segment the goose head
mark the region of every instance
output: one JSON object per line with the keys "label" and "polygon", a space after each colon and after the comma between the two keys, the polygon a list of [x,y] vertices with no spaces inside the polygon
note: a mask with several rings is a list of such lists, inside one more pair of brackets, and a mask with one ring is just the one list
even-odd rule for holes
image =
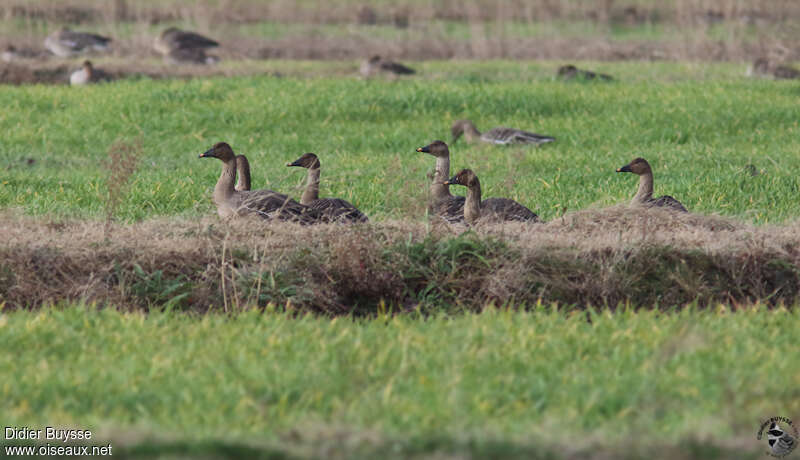
{"label": "goose head", "polygon": [[199,158],[217,158],[224,162],[227,162],[233,160],[235,161],[235,155],[231,147],[227,143],[223,142],[219,142],[211,148],[205,152],[199,155]]}
{"label": "goose head", "polygon": [[306,153],[293,162],[285,164],[288,167],[301,167],[309,169],[316,169],[320,167],[320,163],[318,157],[313,153]]}
{"label": "goose head", "polygon": [[617,168],[616,172],[628,172],[640,175],[646,174],[651,172],[651,168],[648,162],[644,159],[639,157],[634,159],[628,164],[619,168]]}
{"label": "goose head", "polygon": [[558,68],[558,75],[561,76],[571,76],[576,74],[577,72],[577,68],[573,65],[565,65]]}
{"label": "goose head", "polygon": [[374,55],[367,61],[371,64],[376,64],[380,62],[381,61],[381,57],[378,55]]}
{"label": "goose head", "polygon": [[444,185],[462,185],[467,187],[471,187],[478,183],[478,179],[475,173],[470,169],[462,169],[451,178],[444,182]]}
{"label": "goose head", "polygon": [[93,70],[93,66],[90,60],[85,60],[82,65],[82,68],[86,70],[87,72],[91,72]]}
{"label": "goose head", "polygon": [[426,146],[422,147],[416,149],[417,152],[427,153],[433,156],[438,157],[449,157],[449,150],[447,144],[440,140],[437,140]]}

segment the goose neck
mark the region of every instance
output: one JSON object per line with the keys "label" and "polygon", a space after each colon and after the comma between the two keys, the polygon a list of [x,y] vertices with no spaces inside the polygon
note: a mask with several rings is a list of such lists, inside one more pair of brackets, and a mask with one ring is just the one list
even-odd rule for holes
{"label": "goose neck", "polygon": [[653,189],[653,176],[652,172],[647,172],[647,173],[640,175],[639,184],[637,192],[633,199],[633,203],[644,203],[652,199]]}
{"label": "goose neck", "polygon": [[301,198],[301,204],[306,205],[310,205],[311,203],[319,198],[319,186],[321,170],[320,168],[309,168],[307,175],[307,184]]}
{"label": "goose neck", "polygon": [[477,222],[481,215],[481,188],[479,182],[476,177],[474,184],[468,186],[466,199],[464,207],[464,213],[465,221],[470,224],[473,224]]}

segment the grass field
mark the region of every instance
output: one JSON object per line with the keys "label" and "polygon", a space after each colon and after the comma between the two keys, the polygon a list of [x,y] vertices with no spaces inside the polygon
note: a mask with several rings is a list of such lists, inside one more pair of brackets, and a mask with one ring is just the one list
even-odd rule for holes
{"label": "grass field", "polygon": [[[415,62],[420,75],[414,79],[361,81],[352,76],[356,63],[274,62],[245,65],[286,77],[249,76],[181,81],[136,79],[83,88],[59,86],[3,87],[0,91],[0,207],[2,211],[0,263],[0,371],[15,378],[0,384],[0,414],[5,425],[86,427],[113,444],[122,458],[434,457],[595,458],[758,458],[765,449],[754,437],[761,421],[776,414],[800,420],[797,338],[800,327],[797,309],[780,303],[797,295],[798,129],[797,83],[744,78],[744,64],[580,63],[619,78],[611,83],[565,83],[551,79],[558,62]],[[255,188],[267,187],[299,197],[305,174],[283,166],[308,150],[319,154],[323,165],[322,194],[349,199],[371,217],[371,226],[353,229],[231,225],[218,221],[210,196],[221,164],[196,156],[222,139],[251,159]],[[550,223],[536,228],[440,229],[427,224],[424,213],[432,158],[414,150],[436,139],[450,140],[449,125],[458,118],[471,118],[481,130],[504,124],[556,136],[557,142],[540,148],[451,145],[452,171],[469,166],[480,176],[485,195],[516,198]],[[636,191],[636,177],[613,172],[638,155],[654,165],[656,194],[674,195],[697,215],[674,218],[659,214],[626,216],[625,205]],[[109,175],[105,165],[115,141],[128,145],[139,163],[117,209],[111,237],[103,234]],[[290,301],[323,285],[328,290],[304,297],[311,305],[346,284],[369,317],[304,315]],[[528,300],[560,290],[569,295],[589,285],[614,309],[584,311],[585,304],[553,306]],[[247,303],[231,305],[224,286],[235,274],[266,285]],[[29,294],[64,288],[66,301],[15,305],[21,282]],[[77,300],[99,284],[109,283],[108,308],[87,307]],[[210,304],[209,309],[177,313],[186,295]],[[513,311],[474,303],[476,299],[499,299]],[[385,302],[384,286],[412,304]],[[114,303],[124,293],[140,303]],[[660,297],[664,285],[682,295]],[[466,304],[461,291],[478,292]],[[648,299],[640,305],[622,299]]]}

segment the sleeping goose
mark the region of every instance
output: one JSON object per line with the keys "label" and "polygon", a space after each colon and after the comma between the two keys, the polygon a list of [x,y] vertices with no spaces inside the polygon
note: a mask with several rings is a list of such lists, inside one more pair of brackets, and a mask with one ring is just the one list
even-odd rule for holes
{"label": "sleeping goose", "polygon": [[384,73],[396,75],[406,75],[415,74],[414,70],[402,64],[390,60],[384,59],[376,54],[369,59],[362,62],[360,69],[361,75],[366,78],[380,73]]}
{"label": "sleeping goose", "polygon": [[538,145],[555,141],[554,137],[534,133],[517,129],[502,127],[496,127],[484,133],[479,132],[474,124],[469,120],[458,120],[451,126],[451,132],[455,143],[463,133],[468,143],[479,141],[496,144],[510,144],[521,143],[534,144]]}
{"label": "sleeping goose", "polygon": [[560,66],[557,73],[557,77],[564,80],[584,79],[585,80],[597,79],[609,81],[614,80],[610,75],[579,69],[572,65]]}
{"label": "sleeping goose", "polygon": [[236,184],[234,188],[237,191],[249,191],[251,187],[251,178],[250,171],[249,162],[244,155],[237,155],[236,158],[237,180]]}
{"label": "sleeping goose", "polygon": [[492,221],[523,221],[538,222],[538,216],[529,209],[513,200],[505,198],[491,198],[481,201],[481,189],[479,179],[471,169],[463,169],[443,183],[447,185],[462,185],[467,187],[467,195],[463,210],[465,221],[472,226],[481,219]]}
{"label": "sleeping goose", "polygon": [[450,223],[462,222],[464,218],[463,211],[465,197],[461,196],[453,196],[450,192],[449,187],[443,183],[449,178],[450,166],[449,150],[447,144],[437,139],[430,144],[416,149],[417,152],[428,153],[436,158],[436,162],[430,187],[430,199],[428,209],[429,215],[441,217]]}
{"label": "sleeping goose", "polygon": [[208,64],[218,62],[218,57],[206,55],[205,51],[210,48],[219,46],[218,42],[193,32],[183,31],[174,27],[170,27],[162,32],[156,39],[153,46],[156,51],[163,55],[168,62],[173,63],[190,62],[188,63]]}
{"label": "sleeping goose", "polygon": [[299,203],[320,211],[328,217],[330,221],[351,222],[367,222],[369,218],[348,201],[338,198],[319,198],[319,186],[321,170],[321,165],[317,156],[313,153],[306,153],[293,162],[287,164],[288,167],[302,167],[307,169],[307,185]]}
{"label": "sleeping goose", "polygon": [[251,191],[236,191],[234,187],[236,172],[236,157],[231,147],[227,143],[221,142],[216,144],[210,149],[198,156],[202,158],[217,158],[223,162],[222,172],[215,186],[213,198],[220,216],[224,218],[229,218],[253,214],[265,219],[291,220],[306,224],[318,223],[326,221],[319,211],[300,204],[285,195],[266,189]]}
{"label": "sleeping goose", "polygon": [[678,201],[670,196],[666,195],[656,198],[652,198],[653,190],[653,175],[652,170],[648,162],[642,158],[636,158],[628,164],[616,170],[618,172],[628,172],[636,174],[640,176],[638,190],[632,201],[631,205],[643,205],[647,207],[663,207],[674,210],[684,212],[688,212],[686,208]]}
{"label": "sleeping goose", "polygon": [[108,51],[111,39],[95,34],[73,31],[66,27],[62,27],[46,37],[44,44],[47,49],[54,54],[60,57],[70,57],[80,53],[91,51]]}
{"label": "sleeping goose", "polygon": [[99,69],[94,68],[92,64],[89,60],[83,62],[81,69],[77,70],[70,75],[70,85],[77,86],[104,81],[110,81],[111,77],[105,72]]}

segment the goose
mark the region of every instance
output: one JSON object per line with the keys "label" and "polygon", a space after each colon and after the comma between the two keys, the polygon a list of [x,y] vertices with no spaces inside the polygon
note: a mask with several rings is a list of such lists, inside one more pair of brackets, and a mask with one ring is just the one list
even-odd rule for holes
{"label": "goose", "polygon": [[253,214],[265,219],[276,218],[282,220],[296,221],[305,224],[324,222],[324,216],[318,211],[302,205],[285,195],[266,189],[251,191],[236,191],[234,187],[237,166],[236,157],[231,147],[226,142],[219,142],[205,152],[199,155],[199,158],[217,158],[223,162],[222,172],[215,186],[213,197],[219,215],[223,218],[230,218]]}
{"label": "goose", "polygon": [[110,38],[90,33],[78,32],[73,31],[63,26],[46,37],[44,44],[47,49],[58,57],[70,57],[82,53],[90,51],[109,51],[109,46]]}
{"label": "goose", "polygon": [[777,457],[785,456],[794,450],[797,440],[783,430],[776,422],[772,422],[771,426],[767,433],[767,440],[773,455]]}
{"label": "goose", "polygon": [[642,158],[636,158],[628,164],[617,169],[616,172],[628,172],[636,174],[640,177],[638,190],[631,203],[633,205],[643,205],[647,207],[664,207],[673,210],[683,212],[689,212],[681,203],[671,196],[666,195],[655,198],[652,197],[653,191],[653,175],[652,170],[648,162]]}
{"label": "goose", "polygon": [[30,59],[39,57],[41,53],[31,49],[19,49],[12,45],[7,45],[0,54],[0,60],[8,63],[19,60],[24,59]]}
{"label": "goose", "polygon": [[110,81],[111,77],[105,72],[99,69],[95,69],[90,61],[88,60],[83,62],[81,69],[74,71],[70,76],[70,85],[75,86],[85,85],[91,83],[95,83],[101,81]]}
{"label": "goose", "polygon": [[463,211],[465,197],[461,196],[453,196],[450,192],[449,187],[443,183],[449,178],[450,166],[449,150],[447,144],[440,140],[437,140],[424,147],[417,148],[415,151],[430,154],[436,158],[436,162],[430,187],[430,200],[428,208],[429,215],[434,215],[439,216],[449,223],[462,222],[464,218]]}
{"label": "goose", "polygon": [[184,31],[174,27],[170,27],[162,32],[155,40],[154,45],[154,49],[162,55],[167,56],[172,52],[176,50],[185,50],[189,49],[202,50],[219,46],[219,43],[211,39],[195,33],[194,32]]}
{"label": "goose", "polygon": [[491,198],[481,201],[481,191],[480,182],[476,174],[470,169],[462,169],[457,174],[445,181],[443,185],[462,185],[467,187],[467,195],[463,210],[465,221],[472,226],[482,218],[493,221],[525,221],[538,222],[538,216],[526,207],[513,200],[505,198]]}
{"label": "goose", "polygon": [[288,167],[302,167],[307,169],[307,186],[301,197],[300,204],[322,211],[331,221],[350,222],[367,222],[369,218],[348,201],[338,198],[319,198],[319,186],[321,170],[321,165],[317,156],[313,153],[306,153],[293,162],[285,164]]}
{"label": "goose", "polygon": [[565,80],[582,79],[586,80],[597,79],[608,81],[614,80],[610,75],[579,69],[572,65],[560,66],[557,72],[557,77]]}
{"label": "goose", "polygon": [[777,79],[796,79],[800,78],[800,71],[791,67],[781,65],[775,66],[767,59],[762,57],[755,60],[751,67],[748,70],[747,74],[750,76],[756,75],[767,76],[772,76]]}
{"label": "goose", "polygon": [[479,141],[496,144],[508,144],[521,143],[534,144],[538,145],[555,141],[554,137],[534,133],[512,128],[502,127],[496,127],[484,133],[479,132],[473,123],[469,120],[458,120],[451,126],[451,132],[455,143],[463,133],[468,143]]}
{"label": "goose", "polygon": [[237,191],[249,191],[251,188],[251,179],[249,163],[245,155],[236,155],[237,182],[234,188]]}
{"label": "goose", "polygon": [[360,67],[360,72],[363,77],[367,78],[382,72],[397,75],[406,75],[415,74],[415,70],[394,61],[384,59],[378,55],[374,55],[370,59],[363,61]]}

